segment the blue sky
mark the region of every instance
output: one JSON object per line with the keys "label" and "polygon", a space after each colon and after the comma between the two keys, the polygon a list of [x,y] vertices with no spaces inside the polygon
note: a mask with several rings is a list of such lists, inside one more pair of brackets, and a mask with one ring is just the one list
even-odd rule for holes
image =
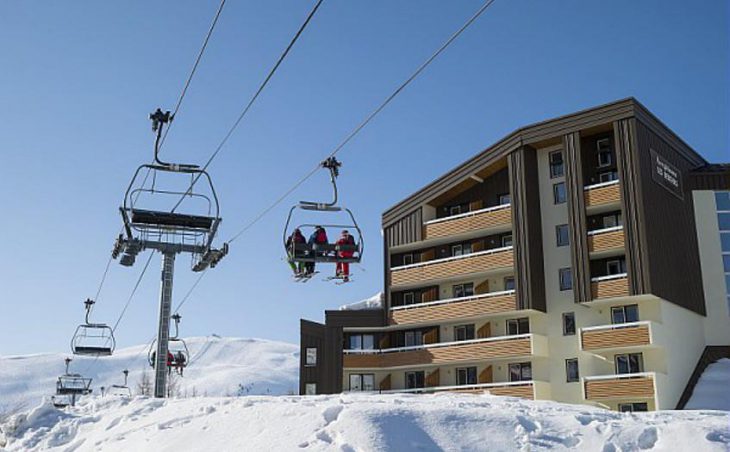
{"label": "blue sky", "polygon": [[[730,58],[728,3],[720,0],[699,3],[682,1],[542,2],[496,0],[494,6],[342,152],[341,200],[356,212],[367,239],[368,249],[352,285],[336,286],[315,280],[305,285],[292,283],[279,241],[288,205],[281,205],[237,241],[223,263],[207,275],[183,310],[183,335],[217,334],[298,342],[299,318],[321,320],[325,309],[370,296],[382,287],[380,216],[385,209],[519,126],[633,95],[710,161],[730,161]],[[83,320],[83,300],[94,295],[121,221],[117,209],[135,168],[151,158],[152,137],[146,116],[158,106],[172,109],[218,2],[185,1],[168,2],[0,2],[0,158],[3,165],[0,278],[0,354],[66,350],[75,325]],[[210,169],[221,199],[223,216],[222,238],[230,237],[326,154],[481,5],[481,1],[326,1],[272,82]],[[310,9],[314,1],[229,1],[165,147],[166,158],[200,163],[208,157]],[[121,346],[147,342],[156,328],[160,258],[156,256],[120,327],[117,338]],[[94,319],[114,323],[142,267],[124,268],[114,262],[99,300]],[[328,195],[327,175],[322,173],[308,181],[288,202]],[[182,258],[178,259],[174,299],[179,300],[196,278]]]}

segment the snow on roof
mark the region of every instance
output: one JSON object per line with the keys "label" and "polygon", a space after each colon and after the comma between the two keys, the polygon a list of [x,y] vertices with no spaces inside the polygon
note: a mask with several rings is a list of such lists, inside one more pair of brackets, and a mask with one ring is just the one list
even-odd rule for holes
{"label": "snow on roof", "polygon": [[709,409],[730,411],[730,391],[727,386],[730,382],[730,359],[724,358],[708,366],[703,373],[694,389],[691,397],[685,407],[686,410],[701,409]]}
{"label": "snow on roof", "polygon": [[384,293],[380,292],[375,295],[367,299],[363,300],[353,303],[345,305],[340,306],[338,310],[371,310],[382,309],[383,303],[383,294]]}

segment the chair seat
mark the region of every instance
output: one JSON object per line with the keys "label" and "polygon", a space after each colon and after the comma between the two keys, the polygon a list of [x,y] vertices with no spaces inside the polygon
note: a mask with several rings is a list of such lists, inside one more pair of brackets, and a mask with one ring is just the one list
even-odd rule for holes
{"label": "chair seat", "polygon": [[74,346],[74,354],[87,355],[111,355],[113,350],[109,347],[80,346]]}
{"label": "chair seat", "polygon": [[214,221],[214,217],[181,214],[159,211],[152,211],[136,209],[131,209],[131,220],[133,224],[140,225],[169,226],[184,228],[210,230]]}

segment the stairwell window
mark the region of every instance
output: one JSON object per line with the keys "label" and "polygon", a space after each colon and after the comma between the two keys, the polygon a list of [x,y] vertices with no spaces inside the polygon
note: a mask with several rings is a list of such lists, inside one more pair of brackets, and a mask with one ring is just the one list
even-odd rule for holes
{"label": "stairwell window", "polygon": [[452,292],[453,298],[469,297],[474,295],[474,283],[465,283],[463,284],[452,285]]}
{"label": "stairwell window", "polygon": [[563,313],[562,317],[563,323],[563,336],[575,335],[576,333],[575,315],[574,312],[569,312],[567,313]]}
{"label": "stairwell window", "polygon": [[404,254],[402,258],[403,260],[403,265],[410,265],[414,263],[413,260],[413,254]]}
{"label": "stairwell window", "polygon": [[608,228],[620,226],[622,225],[622,217],[620,212],[616,213],[607,215],[602,218],[602,224],[603,228]]}
{"label": "stairwell window", "polygon": [[550,178],[555,178],[564,176],[564,167],[563,154],[561,150],[549,153]]}
{"label": "stairwell window", "polygon": [[566,187],[564,182],[560,182],[553,185],[554,204],[561,204],[567,202],[567,196]]}
{"label": "stairwell window", "polygon": [[513,335],[528,334],[530,331],[529,322],[529,318],[525,317],[525,318],[514,319],[510,319],[506,321],[506,335]]}
{"label": "stairwell window", "polygon": [[413,371],[405,373],[405,383],[406,389],[411,389],[424,388],[425,379],[425,375],[424,371]]}
{"label": "stairwell window", "polygon": [[626,273],[626,267],[625,260],[621,259],[617,259],[613,260],[606,261],[606,271],[607,275],[616,275]]}
{"label": "stairwell window", "polygon": [[642,353],[631,353],[625,354],[615,355],[615,366],[616,374],[627,374],[640,373],[644,371],[643,361],[643,357]]}
{"label": "stairwell window", "polygon": [[629,305],[613,307],[611,309],[611,314],[612,324],[619,324],[639,321],[639,314],[638,305],[634,304],[635,305]]}
{"label": "stairwell window", "polygon": [[577,358],[565,359],[566,371],[566,382],[570,383],[579,381],[579,367]]}
{"label": "stairwell window", "polygon": [[504,247],[512,246],[513,244],[513,238],[511,234],[506,235],[502,236],[501,241],[501,246]]}
{"label": "stairwell window", "polygon": [[466,325],[459,325],[454,327],[454,341],[460,341],[471,340],[475,338],[475,328],[473,324],[468,324]]}
{"label": "stairwell window", "polygon": [[404,334],[404,342],[406,347],[413,346],[418,346],[423,345],[423,333],[419,331],[406,331]]}
{"label": "stairwell window", "polygon": [[316,395],[317,393],[317,387],[316,383],[306,383],[305,386],[305,395]]}
{"label": "stairwell window", "polygon": [[472,385],[477,384],[477,367],[466,367],[464,368],[456,368],[456,385]]}
{"label": "stairwell window", "polygon": [[645,402],[635,402],[633,403],[622,403],[618,404],[618,411],[623,413],[624,412],[648,412],[648,404]]}
{"label": "stairwell window", "polygon": [[374,336],[371,334],[353,334],[349,336],[349,349],[354,350],[374,350]]}
{"label": "stairwell window", "polygon": [[524,381],[528,381],[532,380],[531,362],[526,362],[524,363],[512,363],[508,365],[509,370],[509,374],[510,382]]}
{"label": "stairwell window", "polygon": [[310,367],[316,366],[317,364],[317,348],[315,347],[307,347],[305,351],[305,366]]}
{"label": "stairwell window", "polygon": [[569,246],[569,229],[567,224],[556,225],[556,243],[558,247]]}
{"label": "stairwell window", "polygon": [[602,139],[596,141],[598,161],[598,167],[606,167],[612,165],[613,161],[610,144],[610,139],[606,138]]}
{"label": "stairwell window", "polygon": [[505,291],[510,290],[515,290],[515,278],[513,277],[505,277],[504,280],[504,289]]}
{"label": "stairwell window", "polygon": [[610,182],[611,181],[618,180],[618,175],[617,171],[605,171],[598,174],[598,178],[600,183]]}
{"label": "stairwell window", "polygon": [[561,291],[572,290],[572,272],[571,268],[560,268],[559,271],[559,287]]}
{"label": "stairwell window", "polygon": [[414,292],[405,292],[403,295],[403,304],[406,305],[410,305],[415,303],[415,296]]}
{"label": "stairwell window", "polygon": [[349,380],[350,386],[349,391],[372,391],[375,389],[374,380],[374,374],[350,374]]}
{"label": "stairwell window", "polygon": [[506,194],[501,194],[498,196],[499,204],[499,205],[503,205],[510,204],[511,202],[511,195],[508,193],[504,193]]}

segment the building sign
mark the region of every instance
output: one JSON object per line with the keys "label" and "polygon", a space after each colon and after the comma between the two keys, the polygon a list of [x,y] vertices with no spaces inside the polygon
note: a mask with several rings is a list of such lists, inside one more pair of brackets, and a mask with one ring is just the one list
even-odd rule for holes
{"label": "building sign", "polygon": [[652,179],[680,199],[684,199],[682,180],[682,175],[679,169],[657,153],[652,149],[650,148],[652,169]]}

